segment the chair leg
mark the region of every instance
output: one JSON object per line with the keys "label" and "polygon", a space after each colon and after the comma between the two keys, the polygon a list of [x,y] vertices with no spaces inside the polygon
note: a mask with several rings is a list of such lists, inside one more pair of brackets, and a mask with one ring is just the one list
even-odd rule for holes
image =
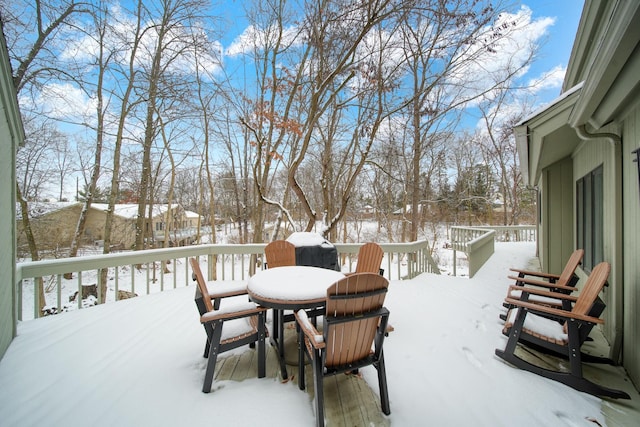
{"label": "chair leg", "polygon": [[217,358],[219,351],[219,346],[221,338],[222,322],[218,321],[214,321],[212,326],[213,328],[213,332],[210,344],[210,349],[208,357],[208,361],[206,370],[205,375],[203,387],[202,391],[205,393],[209,393],[211,389]]}
{"label": "chair leg", "polygon": [[630,399],[630,396],[625,392],[604,387],[594,383],[588,380],[583,377],[582,362],[582,354],[580,350],[580,333],[577,322],[568,322],[570,369],[572,375],[565,377],[560,375],[558,380],[578,390],[586,392],[591,394],[616,398]]}
{"label": "chair leg", "polygon": [[378,379],[380,392],[381,406],[382,412],[386,415],[390,415],[391,411],[390,410],[389,398],[388,391],[386,375],[386,371],[383,352],[381,351],[380,357],[378,362],[375,366],[377,370],[378,374]]}
{"label": "chair leg", "polygon": [[528,362],[511,353],[502,352],[501,350],[496,350],[496,355],[513,365],[523,370],[526,370],[549,379],[560,382],[577,390],[591,394],[596,396],[607,397],[618,399],[630,399],[630,397],[626,392],[612,389],[598,385],[582,377],[578,377],[569,372],[563,372],[553,371],[539,367]]}
{"label": "chair leg", "polygon": [[210,346],[208,338],[205,343],[204,354],[203,352],[203,357],[206,358],[208,357]]}
{"label": "chair leg", "polygon": [[306,387],[305,380],[305,356],[306,358],[305,352],[304,345],[305,347],[304,338],[304,333],[301,328],[298,328],[298,381],[299,389],[303,391]]}
{"label": "chair leg", "polygon": [[211,324],[207,323],[203,324],[207,336],[206,343],[205,341],[205,346],[203,356],[204,358],[208,358],[209,353],[210,349],[210,342],[212,338],[213,334],[213,329]]}
{"label": "chair leg", "polygon": [[[278,320],[277,329],[277,338],[277,349],[280,363],[281,373],[282,380],[288,380],[288,375],[286,365],[285,357],[284,326],[284,310],[277,310],[276,316]],[[276,327],[274,322],[274,324],[274,330]]]}
{"label": "chair leg", "polygon": [[313,356],[313,361],[314,377],[316,416],[316,427],[324,427],[324,408],[323,385],[323,374],[322,359],[319,351],[315,349]]}
{"label": "chair leg", "polygon": [[622,391],[612,389],[598,385],[586,379],[582,375],[582,365],[578,332],[576,322],[569,322],[569,348],[570,372],[563,372],[546,369],[533,364],[515,355],[515,350],[522,328],[526,314],[526,310],[520,309],[511,330],[507,344],[504,350],[495,349],[495,354],[502,359],[519,368],[556,381],[560,382],[573,388],[593,395],[613,398],[630,399],[629,395]]}
{"label": "chair leg", "polygon": [[264,310],[258,314],[258,377],[263,379],[266,375],[266,347],[265,343],[266,337],[265,314]]}

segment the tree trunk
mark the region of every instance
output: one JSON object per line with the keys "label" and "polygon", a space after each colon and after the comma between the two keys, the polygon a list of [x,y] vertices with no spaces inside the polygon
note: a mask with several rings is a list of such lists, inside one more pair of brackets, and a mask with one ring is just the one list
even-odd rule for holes
{"label": "tree trunk", "polygon": [[[40,259],[35,239],[31,228],[28,204],[26,200],[22,197],[20,187],[16,182],[16,197],[20,205],[23,227],[27,240],[32,261],[39,261]],[[42,278],[34,279],[34,297],[36,293],[39,301],[38,312],[37,317],[39,317],[43,310],[46,304],[46,300],[44,292],[44,288]]]}

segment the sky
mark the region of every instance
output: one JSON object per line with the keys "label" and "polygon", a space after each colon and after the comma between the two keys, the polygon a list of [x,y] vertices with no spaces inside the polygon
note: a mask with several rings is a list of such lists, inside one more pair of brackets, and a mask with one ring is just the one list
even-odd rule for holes
{"label": "sky", "polygon": [[[554,23],[548,30],[548,40],[542,47],[539,59],[531,66],[531,73],[535,76],[558,66],[563,68],[567,67],[577,30],[584,3],[584,0],[531,0],[522,3],[532,8],[534,18],[543,17],[549,17],[554,18]],[[548,102],[560,94],[560,86],[544,94],[544,101]]]}
{"label": "sky", "polygon": [[[84,426],[197,426],[214,425],[239,427],[257,425],[299,426],[314,425],[313,401],[294,382],[282,383],[277,376],[278,367],[264,379],[250,378],[243,381],[214,380],[213,391],[207,395],[201,392],[206,362],[201,355],[205,337],[193,299],[193,288],[178,288],[150,295],[20,323],[17,336],[0,362],[0,418],[4,427],[47,425]],[[626,407],[572,389],[562,384],[513,367],[495,356],[494,350],[506,346],[499,314],[505,312],[502,304],[510,281],[507,277],[510,267],[527,268],[535,258],[535,242],[496,243],[496,252],[473,278],[423,274],[412,280],[391,281],[385,303],[390,312],[390,322],[395,329],[386,340],[384,349],[391,407],[390,424],[396,426],[513,426],[526,427],[549,426],[568,427],[606,425],[604,411],[618,411],[625,420]],[[370,366],[361,370],[364,380],[375,392],[377,388],[376,370]],[[256,351],[243,346],[238,352]]]}
{"label": "sky", "polygon": [[[544,33],[541,40],[546,40],[542,45],[539,55],[528,71],[527,76],[534,79],[557,68],[560,72],[551,85],[539,93],[539,103],[548,103],[560,94],[562,79],[568,63],[584,3],[584,0],[528,0],[511,2],[514,12],[523,7],[531,8],[533,20],[545,21],[551,19],[551,24],[542,24]],[[221,18],[220,27],[222,34],[220,41],[224,49],[228,49],[245,30],[248,22],[244,16],[244,9],[243,2],[239,0],[226,0],[220,4],[220,14]]]}
{"label": "sky", "polygon": [[[574,0],[530,0],[523,2],[512,2],[514,13],[530,10],[532,24],[529,30],[520,33],[515,43],[522,42],[527,36],[539,43],[544,40],[537,59],[520,78],[523,84],[539,81],[543,76],[547,76],[544,84],[538,85],[536,90],[532,91],[530,110],[535,110],[554,99],[560,94],[562,81],[569,58],[584,1]],[[243,80],[242,60],[233,55],[240,39],[247,34],[248,19],[244,18],[246,3],[239,0],[220,0],[214,3],[212,14],[221,18],[216,21],[219,28],[214,29],[213,33],[221,38],[213,41],[219,43],[224,54],[225,72],[242,82]],[[95,110],[95,100],[86,93],[68,83],[61,85],[51,81],[43,90],[44,95],[33,104],[57,112],[62,122],[92,123]],[[77,45],[62,54],[60,58],[77,57],[83,52],[92,54],[88,39],[78,41]],[[81,138],[90,141],[95,137],[92,128],[81,126],[79,132],[71,125],[60,124],[74,130]],[[73,200],[75,194],[76,178],[66,181],[65,195]],[[480,123],[477,112],[466,119],[465,126],[472,128]],[[515,102],[504,107],[505,112],[522,110],[522,103]],[[488,63],[481,64],[474,75],[483,75]],[[131,126],[129,130],[132,136],[140,135],[141,129]],[[503,55],[494,62],[499,63],[508,59]],[[519,51],[510,46],[515,57]],[[118,115],[120,110],[115,110],[112,115]],[[52,191],[52,195],[57,194],[57,189]],[[84,115],[84,119],[79,119],[78,115]]]}
{"label": "sky", "polygon": [[[512,2],[513,6],[512,10],[515,14],[529,8],[532,15],[529,30],[517,36],[522,39],[529,37],[542,45],[539,54],[521,79],[524,81],[535,81],[547,74],[553,74],[536,93],[536,104],[541,104],[549,102],[560,94],[561,85],[568,62],[584,2],[580,0],[529,0],[522,2]],[[246,6],[242,0],[222,0],[213,2],[211,13],[219,18],[214,21],[218,27],[213,29],[214,37],[220,38],[212,41],[220,44],[224,54],[224,72],[237,78],[242,75],[241,64],[237,55],[238,44],[242,37],[255,37],[255,33],[248,32],[248,19],[244,16]],[[69,98],[68,105],[58,106],[64,111],[82,106],[85,111],[91,111],[95,106],[78,89],[76,93],[68,93]],[[88,41],[79,40],[79,47],[61,56],[78,57],[78,51],[82,52]],[[70,91],[67,86],[55,90]],[[506,46],[504,51],[515,50],[510,46]],[[504,61],[498,57],[495,62]],[[484,68],[488,64],[481,64]],[[93,55],[90,48],[89,53]]]}

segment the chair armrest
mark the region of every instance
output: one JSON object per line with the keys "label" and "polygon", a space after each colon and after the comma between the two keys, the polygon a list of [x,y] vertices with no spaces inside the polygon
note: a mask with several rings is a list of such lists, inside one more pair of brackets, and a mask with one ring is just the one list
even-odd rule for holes
{"label": "chair armrest", "polygon": [[[571,292],[575,291],[575,287],[561,285],[547,282],[539,280],[517,277],[513,276],[508,276],[508,278],[516,281],[523,284],[528,285],[543,287],[551,289],[558,289],[567,291]],[[514,285],[517,286],[523,287],[520,285]]]}
{"label": "chair armrest", "polygon": [[206,323],[223,320],[224,321],[253,316],[268,310],[267,308],[254,305],[256,304],[248,304],[237,308],[234,310],[216,310],[205,313],[200,319],[201,323]]}
{"label": "chair armrest", "polygon": [[[533,302],[542,304],[550,306],[561,307],[566,300],[561,300],[553,298],[544,297],[537,294],[530,294],[527,300]],[[507,294],[506,298],[518,299],[522,300],[522,292],[527,292],[530,288],[525,288],[521,286],[517,286],[516,288],[512,289],[510,288]],[[507,305],[506,303],[503,305]]]}
{"label": "chair armrest", "polygon": [[573,320],[590,323],[603,324],[605,320],[587,315],[583,315],[564,310],[536,304],[536,303],[509,298],[505,300],[509,304],[526,309],[534,313],[549,315],[559,319],[568,320]]}
{"label": "chair armrest", "polygon": [[[560,300],[566,300],[572,302],[577,301],[578,297],[572,295],[540,289],[534,288],[524,288],[518,285],[510,285],[508,295],[513,291],[519,291],[525,293],[541,296],[552,298]],[[510,297],[506,297],[509,299],[515,299]]]}
{"label": "chair armrest", "polygon": [[560,277],[560,275],[551,273],[547,273],[535,271],[526,270],[513,268],[510,268],[510,271],[529,276],[539,277],[544,278],[558,280]]}
{"label": "chair armrest", "polygon": [[209,294],[211,299],[224,298],[236,296],[247,295],[248,293],[245,288],[245,290],[228,291],[224,292],[216,293],[211,293]]}
{"label": "chair armrest", "polygon": [[299,326],[301,331],[315,349],[320,349],[325,347],[324,339],[322,334],[317,331],[317,330],[309,320],[307,314],[304,310],[299,310],[298,312],[294,312],[294,314],[296,321]]}

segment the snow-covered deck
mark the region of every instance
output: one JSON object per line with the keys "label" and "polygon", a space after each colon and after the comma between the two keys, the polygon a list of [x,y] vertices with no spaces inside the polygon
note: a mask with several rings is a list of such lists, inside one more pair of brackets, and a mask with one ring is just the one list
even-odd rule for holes
{"label": "snow-covered deck", "polygon": [[[222,425],[312,425],[314,417],[310,395],[299,390],[295,380],[281,383],[273,348],[268,349],[268,377],[257,379],[254,350],[244,348],[233,354],[225,353],[215,375],[213,391],[208,395],[201,392],[206,361],[202,356],[205,338],[193,299],[194,287],[178,289],[20,323],[18,334],[0,363],[0,423],[4,426],[61,425],[127,426]],[[576,391],[561,384],[509,366],[493,355],[495,347],[505,347],[499,317],[507,286],[507,267],[524,267],[533,256],[533,244],[496,244],[496,254],[473,279],[424,274],[410,281],[392,281],[386,303],[395,330],[384,343],[391,404],[391,416],[381,415],[374,369],[362,369],[363,378],[342,375],[325,388],[327,425],[517,425],[522,426],[555,425],[629,425],[640,418],[640,397],[619,368],[597,366],[586,371],[601,383],[624,389],[632,395],[632,401],[606,401]],[[296,367],[291,365],[289,373],[297,376]]]}

